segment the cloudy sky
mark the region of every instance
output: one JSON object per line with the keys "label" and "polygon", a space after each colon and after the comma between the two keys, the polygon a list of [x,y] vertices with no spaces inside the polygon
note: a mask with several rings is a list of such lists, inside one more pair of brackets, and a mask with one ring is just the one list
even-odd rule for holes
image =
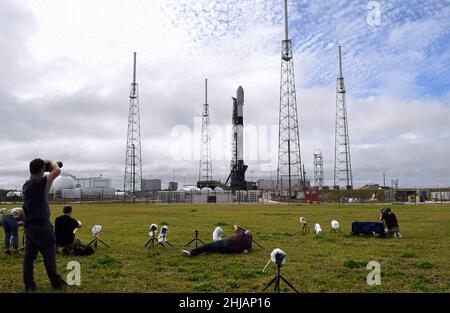
{"label": "cloudy sky", "polygon": [[[283,36],[283,0],[145,0],[139,1],[85,0],[0,0],[0,188],[17,188],[27,178],[28,161],[36,157],[63,160],[65,171],[78,176],[95,176],[101,174],[111,178],[117,187],[121,187],[124,167],[129,90],[132,77],[132,55],[135,50],[138,56],[138,80],[140,92],[143,176],[189,183],[195,182],[198,176],[200,117],[204,100],[204,79],[208,78],[213,150],[213,173],[215,178],[225,180],[229,170],[232,97],[240,84],[245,90],[244,121],[246,127],[245,154],[252,178],[275,176],[277,163],[277,132],[279,103],[280,49]],[[312,176],[313,151],[320,148],[324,155],[326,185],[333,182],[335,92],[337,69],[337,45],[343,45],[345,78],[354,183],[357,188],[366,183],[381,183],[383,171],[387,179],[398,178],[401,186],[450,186],[450,0],[373,1],[359,0],[293,0],[289,2],[291,36],[293,42],[302,156],[308,176]]]}

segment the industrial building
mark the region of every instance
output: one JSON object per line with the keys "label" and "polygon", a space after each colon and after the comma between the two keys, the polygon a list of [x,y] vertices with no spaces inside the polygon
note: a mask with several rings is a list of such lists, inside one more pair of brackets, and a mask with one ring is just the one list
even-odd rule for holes
{"label": "industrial building", "polygon": [[111,179],[102,176],[86,178],[78,178],[72,175],[64,173],[56,178],[49,193],[55,198],[70,199],[92,198],[105,197],[112,197],[115,195],[116,189],[111,187]]}
{"label": "industrial building", "polygon": [[260,190],[251,190],[247,191],[243,190],[236,190],[235,195],[230,191],[217,187],[213,189],[206,187],[201,189],[193,187],[194,188],[179,189],[175,191],[158,191],[158,201],[161,203],[176,203],[199,204],[222,203],[222,204],[229,203],[258,203],[261,196]]}
{"label": "industrial building", "polygon": [[152,193],[157,193],[157,192],[162,190],[161,187],[161,179],[142,179],[142,190],[143,192]]}

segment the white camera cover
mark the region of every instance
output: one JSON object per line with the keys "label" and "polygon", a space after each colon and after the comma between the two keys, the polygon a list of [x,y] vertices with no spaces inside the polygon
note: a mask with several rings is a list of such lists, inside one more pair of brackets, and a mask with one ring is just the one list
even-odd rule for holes
{"label": "white camera cover", "polygon": [[94,225],[92,229],[92,234],[97,237],[97,235],[98,237],[102,229],[102,226],[100,225]]}
{"label": "white camera cover", "polygon": [[154,237],[156,235],[158,227],[156,224],[151,224],[149,234],[150,237]]}
{"label": "white camera cover", "polygon": [[314,228],[316,233],[317,234],[323,233],[322,232],[322,230],[320,224],[316,223]]}
{"label": "white camera cover", "polygon": [[221,237],[223,233],[223,229],[222,228],[218,226],[218,228],[217,226],[213,232],[213,240],[216,241],[223,239]]}
{"label": "white camera cover", "polygon": [[331,223],[331,227],[334,229],[339,229],[340,225],[338,221],[336,220],[332,220]]}

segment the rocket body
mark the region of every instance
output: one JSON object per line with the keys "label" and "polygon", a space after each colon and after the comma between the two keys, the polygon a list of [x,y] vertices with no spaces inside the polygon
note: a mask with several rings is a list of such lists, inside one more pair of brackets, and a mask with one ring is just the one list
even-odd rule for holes
{"label": "rocket body", "polygon": [[247,168],[247,165],[244,165],[244,144],[243,135],[244,135],[243,122],[244,91],[240,85],[237,90],[236,97],[237,98],[233,97],[233,115],[232,119],[233,129],[233,153],[234,151],[231,167],[231,187],[235,190],[246,190],[245,172]]}
{"label": "rocket body", "polygon": [[244,160],[243,149],[243,113],[244,97],[244,93],[243,89],[240,85],[237,91],[236,103],[237,107],[236,114],[237,114],[236,119],[236,124],[234,125],[237,141],[237,159],[238,161],[242,161]]}

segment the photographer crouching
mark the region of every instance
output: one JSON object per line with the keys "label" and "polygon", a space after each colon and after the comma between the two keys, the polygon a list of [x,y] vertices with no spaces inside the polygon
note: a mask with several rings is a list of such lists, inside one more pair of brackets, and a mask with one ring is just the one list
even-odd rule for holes
{"label": "photographer crouching", "polygon": [[380,220],[384,222],[384,226],[388,229],[385,233],[387,237],[390,237],[401,238],[402,236],[400,232],[398,222],[396,217],[394,213],[392,213],[390,208],[383,208],[379,211],[381,211]]}
{"label": "photographer crouching", "polygon": [[[34,262],[37,257],[39,251],[42,254],[46,271],[52,286],[56,289],[62,289],[67,285],[58,274],[56,264],[56,245],[55,236],[50,221],[50,211],[46,194],[50,189],[54,180],[61,172],[60,167],[62,163],[59,164],[54,161],[38,159],[35,159],[30,162],[29,168],[30,172],[30,177],[25,183],[22,188],[24,205],[23,206],[25,214],[24,223],[25,237],[26,235],[25,254],[23,264],[23,276],[26,291],[33,291],[37,288],[34,279]],[[44,177],[45,171],[50,173]]]}
{"label": "photographer crouching", "polygon": [[75,237],[75,231],[81,228],[82,224],[71,216],[73,210],[71,206],[65,206],[63,209],[63,214],[55,219],[55,230],[56,244],[59,246],[63,246],[63,254],[68,255],[70,250],[78,248],[82,244],[79,238]]}

